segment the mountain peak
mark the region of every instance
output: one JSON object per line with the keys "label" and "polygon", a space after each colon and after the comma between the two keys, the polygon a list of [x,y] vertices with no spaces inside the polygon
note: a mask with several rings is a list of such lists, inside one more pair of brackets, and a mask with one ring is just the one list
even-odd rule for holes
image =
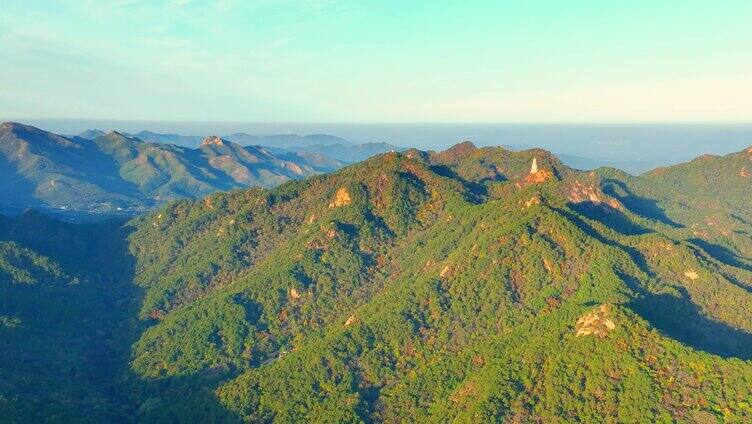
{"label": "mountain peak", "polygon": [[91,140],[95,139],[106,134],[103,130],[97,129],[89,129],[87,130],[82,132],[77,136],[86,139]]}
{"label": "mountain peak", "polygon": [[132,138],[120,132],[115,130],[112,130],[100,136],[95,138],[103,137],[109,140],[117,140],[128,139],[132,139]]}
{"label": "mountain peak", "polygon": [[202,146],[211,145],[215,145],[220,146],[224,145],[224,141],[220,137],[215,135],[211,135],[204,138],[201,143]]}
{"label": "mountain peak", "polygon": [[24,124],[16,122],[8,121],[2,123],[0,127],[4,130],[12,131],[20,129],[42,131],[37,128]]}
{"label": "mountain peak", "polygon": [[460,158],[465,156],[477,150],[477,147],[470,141],[464,141],[454,145],[443,152],[441,154],[456,158]]}
{"label": "mountain peak", "polygon": [[471,141],[467,140],[462,142],[461,142],[454,145],[448,149],[446,150],[449,151],[453,151],[458,153],[462,153],[472,151],[477,149],[477,147]]}
{"label": "mountain peak", "polygon": [[55,138],[58,142],[62,140],[68,140],[65,138],[33,126],[21,123],[8,121],[0,124],[0,131],[2,134],[6,134],[10,133],[20,138],[28,138],[31,140],[42,140],[50,137]]}

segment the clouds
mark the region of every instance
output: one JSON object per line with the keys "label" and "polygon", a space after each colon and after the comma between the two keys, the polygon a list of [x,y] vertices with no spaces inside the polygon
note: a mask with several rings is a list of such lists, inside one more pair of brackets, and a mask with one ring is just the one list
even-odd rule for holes
{"label": "clouds", "polygon": [[[752,113],[741,97],[752,70],[752,57],[747,52],[752,33],[750,8],[712,6],[713,20],[702,20],[708,11],[685,6],[679,27],[672,10],[633,10],[568,6],[565,11],[537,6],[436,4],[392,2],[340,2],[328,0],[125,0],[85,1],[63,0],[46,5],[18,0],[6,0],[0,19],[0,56],[6,59],[0,70],[0,115],[11,116],[178,120],[345,121],[407,121],[614,120],[742,119]],[[644,16],[649,16],[649,31],[643,31]]]}

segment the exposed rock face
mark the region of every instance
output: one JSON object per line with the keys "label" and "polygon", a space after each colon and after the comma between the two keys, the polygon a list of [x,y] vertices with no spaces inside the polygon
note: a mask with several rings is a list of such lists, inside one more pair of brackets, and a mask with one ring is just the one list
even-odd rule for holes
{"label": "exposed rock face", "polygon": [[302,175],[304,174],[304,170],[298,165],[294,163],[290,162],[285,162],[284,165],[285,167],[297,175]]}
{"label": "exposed rock face", "polygon": [[300,299],[301,296],[298,290],[294,288],[291,288],[289,291],[289,296],[291,299],[296,300]]}
{"label": "exposed rock face", "polygon": [[554,176],[552,172],[547,169],[543,169],[539,168],[537,162],[537,158],[533,158],[530,171],[528,175],[523,179],[517,183],[517,187],[522,188],[533,184],[537,184],[542,183],[550,179]]}
{"label": "exposed rock face", "polygon": [[354,323],[357,320],[356,315],[351,315],[344,324],[345,325],[342,327],[347,327]]}
{"label": "exposed rock face", "polygon": [[602,338],[612,331],[616,328],[616,324],[608,317],[610,313],[610,305],[604,304],[582,316],[577,322],[575,327],[576,331],[576,337],[592,335]]}
{"label": "exposed rock face", "polygon": [[201,144],[202,146],[209,145],[215,145],[220,146],[224,145],[224,143],[222,139],[218,136],[214,135],[206,137],[202,140]]}
{"label": "exposed rock face", "polygon": [[743,178],[747,178],[751,175],[749,170],[745,167],[742,167],[742,168],[739,173],[739,175]]}
{"label": "exposed rock face", "polygon": [[526,201],[523,207],[528,208],[534,205],[540,205],[542,202],[541,198],[539,196],[535,196]]}
{"label": "exposed rock face", "polygon": [[451,272],[452,271],[450,266],[448,265],[446,265],[442,270],[439,275],[440,278],[444,278],[448,276],[450,276]]}
{"label": "exposed rock face", "polygon": [[616,199],[610,198],[603,193],[595,184],[586,185],[577,180],[576,180],[570,189],[568,195],[569,200],[574,203],[589,202],[600,204],[606,204],[615,209],[621,209],[621,204]]}
{"label": "exposed rock face", "polygon": [[698,277],[699,279],[699,274],[695,271],[690,269],[685,272],[684,275],[691,280],[696,280]]}
{"label": "exposed rock face", "polygon": [[336,192],[335,199],[329,204],[329,208],[333,208],[348,205],[351,203],[351,197],[348,191],[343,187]]}

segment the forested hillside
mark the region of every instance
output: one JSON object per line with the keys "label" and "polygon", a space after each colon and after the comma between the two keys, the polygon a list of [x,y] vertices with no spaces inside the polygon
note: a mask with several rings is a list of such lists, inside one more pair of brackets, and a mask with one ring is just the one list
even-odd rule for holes
{"label": "forested hillside", "polygon": [[[333,173],[285,183],[273,189],[256,188],[211,194],[199,200],[181,200],[130,221],[81,226],[56,222],[32,213],[0,225],[0,342],[7,358],[0,367],[0,413],[12,422],[201,422],[749,422],[752,418],[752,190],[750,150],[723,157],[704,158],[634,177],[610,168],[578,172],[543,150],[512,151],[463,143],[443,152],[387,153]],[[47,386],[46,396],[30,396]]]}

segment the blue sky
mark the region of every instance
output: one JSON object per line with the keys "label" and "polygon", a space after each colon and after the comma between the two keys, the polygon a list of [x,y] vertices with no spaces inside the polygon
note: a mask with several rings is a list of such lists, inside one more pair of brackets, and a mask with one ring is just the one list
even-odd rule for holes
{"label": "blue sky", "polygon": [[652,121],[752,121],[752,1],[587,1],[493,2],[284,0],[237,1],[233,0],[80,0],[1,0],[0,15],[0,118],[94,118],[99,119],[297,122],[597,122]]}

